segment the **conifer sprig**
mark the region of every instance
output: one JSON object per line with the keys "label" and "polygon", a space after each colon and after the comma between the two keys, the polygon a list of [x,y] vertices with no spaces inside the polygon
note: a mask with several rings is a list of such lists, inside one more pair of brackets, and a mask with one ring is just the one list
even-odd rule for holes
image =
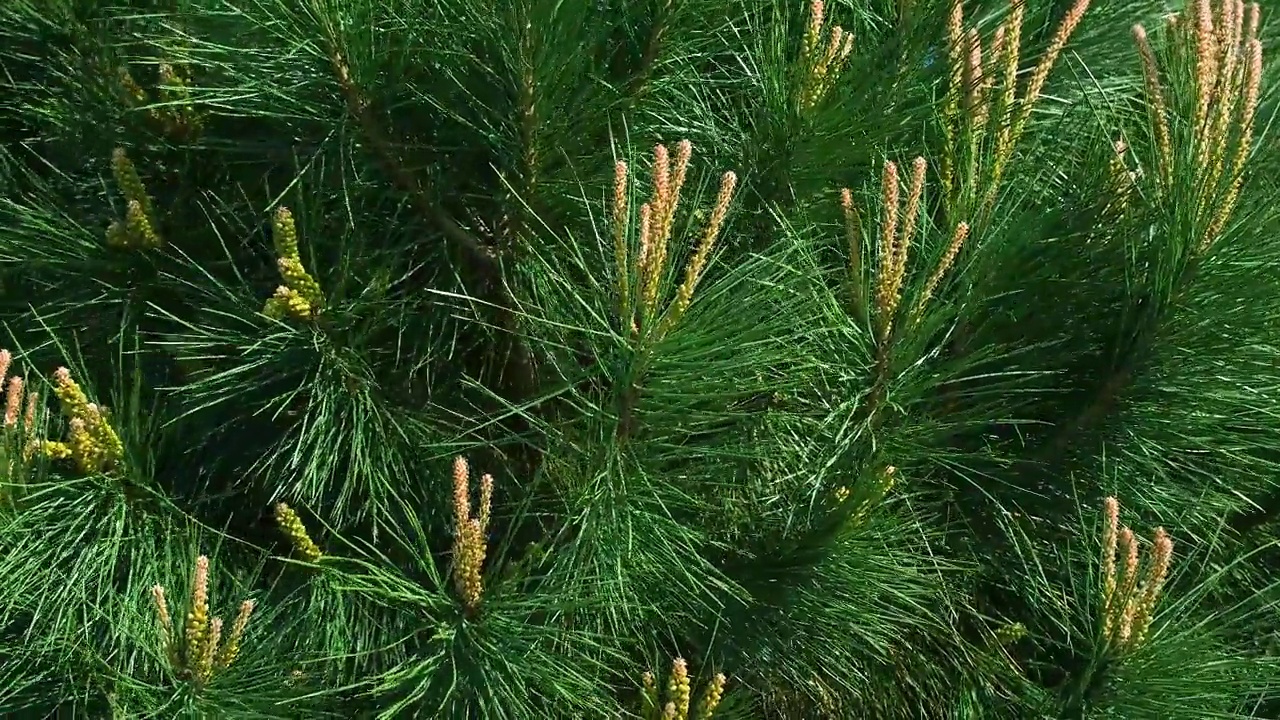
{"label": "conifer sprig", "polygon": [[116,148],[112,155],[112,170],[118,187],[126,202],[125,219],[112,222],[107,231],[107,241],[109,245],[124,248],[157,248],[163,244],[157,232],[157,222],[153,203],[145,188],[136,168],[124,148]]}
{"label": "conifer sprig", "polygon": [[285,284],[278,287],[275,293],[264,305],[263,314],[276,319],[288,317],[298,321],[309,321],[323,311],[325,299],[319,285],[304,267],[299,252],[297,232],[292,213],[282,206],[277,209],[272,221],[273,239],[277,254],[277,263],[280,274]]}
{"label": "conifer sprig", "polygon": [[[668,254],[677,210],[692,154],[692,144],[686,140],[678,143],[674,171],[668,149],[662,144],[655,146],[652,197],[639,208],[639,252],[633,265],[630,261],[629,240],[627,236],[628,201],[627,197],[628,167],[622,160],[615,164],[613,222],[615,265],[618,275],[616,288],[622,313],[620,319],[623,329],[653,342],[658,341],[677,325],[690,305],[728,214],[737,182],[737,175],[731,171],[724,173],[705,230],[687,262],[683,279],[671,301],[664,301]],[[632,292],[631,277],[636,278],[634,298]]]}
{"label": "conifer sprig", "polygon": [[487,474],[481,477],[478,513],[473,515],[470,497],[471,489],[468,463],[460,456],[455,458],[453,470],[453,506],[454,520],[453,577],[456,591],[466,611],[471,615],[478,610],[483,594],[483,568],[488,549],[488,531],[493,489],[493,477]]}
{"label": "conifer sprig", "polygon": [[160,631],[161,649],[177,677],[191,682],[197,687],[207,686],[217,674],[227,669],[240,654],[245,632],[256,603],[250,599],[242,601],[234,622],[223,643],[223,620],[219,617],[210,617],[209,558],[201,554],[196,560],[191,582],[190,605],[181,636],[176,632],[165,589],[159,584],[152,587],[151,594]]}
{"label": "conifer sprig", "polygon": [[672,663],[672,667],[665,688],[665,694],[660,693],[654,674],[648,670],[642,675],[641,716],[644,720],[712,720],[724,694],[728,678],[722,673],[715,674],[706,685],[696,705],[693,705],[693,688],[687,661],[683,658],[678,657]]}
{"label": "conifer sprig", "polygon": [[[1244,178],[1244,167],[1252,151],[1262,76],[1262,42],[1257,36],[1260,14],[1258,3],[1245,4],[1239,0],[1222,0],[1216,10],[1210,0],[1197,0],[1190,9],[1172,19],[1170,40],[1173,57],[1191,62],[1173,62],[1163,78],[1148,33],[1142,25],[1133,25],[1132,32],[1141,61],[1148,112],[1156,139],[1157,193],[1167,197],[1178,185],[1193,188],[1188,200],[1200,238],[1195,248],[1197,252],[1208,251],[1221,236],[1236,207]],[[1165,89],[1167,85],[1194,87],[1190,117],[1179,123],[1180,107],[1167,98]],[[1173,127],[1189,127],[1190,136],[1185,143],[1172,143]],[[1184,166],[1195,176],[1190,184],[1181,183],[1178,174]]]}
{"label": "conifer sprig", "polygon": [[[882,215],[876,255],[877,263],[874,281],[875,338],[882,351],[887,347],[896,327],[913,243],[921,221],[928,164],[924,157],[917,157],[913,162],[904,211],[900,196],[900,181],[897,166],[893,161],[885,161],[881,181],[881,203]],[[907,317],[910,325],[918,321],[942,280],[953,264],[969,233],[969,223],[959,222],[954,229],[949,244],[916,299]],[[851,257],[852,282],[861,285],[860,252],[856,249],[860,244],[861,227],[851,193],[846,187],[841,193]]]}
{"label": "conifer sprig", "polygon": [[69,434],[67,442],[43,441],[42,448],[44,454],[53,459],[71,459],[82,474],[105,472],[110,473],[119,469],[124,457],[123,443],[111,423],[107,409],[89,401],[84,392],[71,376],[69,369],[62,367],[54,372],[54,393],[60,402],[63,413],[68,419]]}
{"label": "conifer sprig", "polygon": [[[1167,577],[1174,543],[1163,528],[1156,529],[1144,568],[1140,570],[1139,562],[1140,552],[1136,537],[1132,530],[1119,524],[1119,503],[1113,496],[1104,500],[1104,520],[1102,538],[1102,578],[1101,617],[1102,637],[1112,651],[1123,654],[1131,652],[1145,642]],[[1117,564],[1117,555],[1124,558],[1123,566]]]}
{"label": "conifer sprig", "polygon": [[1060,21],[1043,56],[1038,61],[1019,96],[1018,78],[1026,0],[1010,0],[1008,13],[994,34],[990,52],[986,54],[977,28],[966,27],[962,0],[953,0],[947,26],[947,43],[950,71],[943,111],[943,127],[947,145],[941,170],[944,195],[950,216],[973,221],[977,218],[987,219],[1004,181],[1010,163],[1056,62],[1087,12],[1091,0],[1076,0]]}
{"label": "conifer sprig", "polygon": [[[168,9],[22,0],[0,7],[0,172],[0,326],[36,354],[77,339],[86,369],[78,412],[48,449],[100,462],[91,389],[113,384],[108,339],[137,358],[136,385],[117,377],[122,411],[95,410],[128,449],[128,482],[36,462],[21,479],[32,491],[0,521],[0,711],[44,717],[72,707],[120,717],[596,718],[625,716],[616,679],[656,647],[695,649],[707,673],[682,660],[642,677],[646,720],[754,714],[780,718],[1048,717],[1271,717],[1280,679],[1266,643],[1275,617],[1234,611],[1247,597],[1274,611],[1265,549],[1275,498],[1268,499],[1280,382],[1271,357],[1280,311],[1277,247],[1265,239],[1276,219],[1269,182],[1244,182],[1221,230],[1216,225],[1238,172],[1251,38],[1272,42],[1255,5],[1188,2],[1187,24],[1130,38],[1132,8],[1064,0],[956,3],[687,0],[505,3],[251,0]],[[292,556],[324,568],[254,583],[254,599],[220,614],[210,566],[178,599],[153,586],[187,525],[219,526],[237,566],[270,563],[253,497],[270,491],[325,509],[326,533],[284,504],[272,508]],[[1102,553],[1106,601],[1092,593],[1084,622],[1072,623],[1071,592],[1099,561],[1092,543],[1076,543],[1066,486],[1140,499],[1150,517],[1176,517],[1211,577],[1162,581],[1168,536],[1145,542],[1116,520]],[[525,482],[504,486],[503,510],[492,508],[492,479],[422,487],[421,466],[466,444]],[[98,164],[117,145],[129,148],[136,184],[113,166],[114,234],[170,245],[132,260],[103,246]],[[291,195],[316,223],[281,232],[264,288],[253,211]],[[22,403],[39,411],[36,376],[10,368],[0,435],[22,441]],[[611,229],[572,190],[589,167],[612,171]],[[867,203],[841,192],[845,239],[822,237],[823,192],[871,177]],[[1050,85],[1085,22],[1091,26],[1079,85],[1057,94]],[[611,136],[680,139],[636,163],[612,165]],[[1261,179],[1277,162],[1257,109],[1244,171]],[[220,116],[184,141],[163,124],[198,100]],[[1055,456],[1040,455],[1098,386],[1106,399]],[[941,54],[945,147],[924,153]],[[139,127],[103,87],[137,53],[156,56],[119,83]],[[1177,278],[1203,240],[1240,233],[1258,241],[1233,243]],[[1260,507],[1248,534],[1206,533],[1226,512]],[[691,165],[693,147],[738,174],[704,180]],[[174,671],[143,678],[137,642]],[[837,294],[843,277],[831,240],[847,244],[850,298]],[[1150,117],[1131,117],[1140,59]],[[1208,17],[1213,39],[1199,78],[1197,33]],[[1014,172],[1034,133],[1038,163]],[[874,509],[905,478],[910,497]],[[304,266],[295,230],[316,232]],[[728,698],[719,666],[744,676]],[[269,302],[283,324],[254,321]],[[321,334],[290,329],[325,317]]]}
{"label": "conifer sprig", "polygon": [[825,0],[810,0],[809,19],[801,46],[800,66],[802,74],[797,96],[797,104],[802,112],[811,111],[825,98],[837,81],[853,48],[854,36],[837,25],[826,28]]}

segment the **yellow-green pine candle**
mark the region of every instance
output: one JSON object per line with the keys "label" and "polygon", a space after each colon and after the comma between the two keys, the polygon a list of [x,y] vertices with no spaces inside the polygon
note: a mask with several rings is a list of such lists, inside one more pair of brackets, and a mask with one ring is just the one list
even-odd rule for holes
{"label": "yellow-green pine candle", "polygon": [[181,669],[175,646],[173,625],[163,586],[157,584],[152,587],[152,595],[162,633],[162,648],[170,662],[172,668],[176,671]]}
{"label": "yellow-green pine candle", "polygon": [[138,246],[150,248],[160,247],[160,239],[153,226],[150,218],[139,201],[130,199],[127,206],[125,227],[129,235],[136,240]]}
{"label": "yellow-green pine candle", "polygon": [[273,239],[278,257],[298,257],[298,245],[296,229],[293,217],[288,208],[282,206],[278,208],[273,219]]}
{"label": "yellow-green pine candle", "polygon": [[275,518],[283,533],[288,537],[303,559],[309,562],[317,562],[321,556],[321,552],[317,545],[313,542],[300,518],[294,510],[285,503],[278,503],[274,510]]}
{"label": "yellow-green pine candle", "polygon": [[279,270],[287,285],[315,308],[323,304],[322,292],[318,284],[305,269],[297,256],[279,257],[278,262]]}
{"label": "yellow-green pine candle", "polygon": [[41,442],[40,449],[41,453],[46,457],[52,460],[64,460],[71,457],[71,449],[66,443],[46,440]]}
{"label": "yellow-green pine candle", "polygon": [[113,173],[122,193],[126,200],[139,202],[145,214],[149,217],[153,216],[153,210],[151,202],[135,166],[129,158],[124,148],[115,148],[112,157],[112,165]]}
{"label": "yellow-green pine candle", "polygon": [[71,377],[69,369],[60,366],[54,373],[55,386],[54,391],[61,404],[64,414],[70,417],[82,417],[86,414],[89,403],[87,397],[79,386]]}
{"label": "yellow-green pine candle", "polygon": [[186,645],[185,649],[186,663],[189,669],[195,669],[204,651],[204,644],[208,635],[209,618],[208,613],[208,583],[209,561],[207,556],[202,555],[197,558],[193,575],[191,607],[188,613],[186,625]]}
{"label": "yellow-green pine candle", "polygon": [[215,669],[222,669],[228,667],[238,656],[243,635],[255,605],[254,600],[244,600],[241,605],[240,610],[234,623],[231,632],[223,649],[220,653],[215,664]]}

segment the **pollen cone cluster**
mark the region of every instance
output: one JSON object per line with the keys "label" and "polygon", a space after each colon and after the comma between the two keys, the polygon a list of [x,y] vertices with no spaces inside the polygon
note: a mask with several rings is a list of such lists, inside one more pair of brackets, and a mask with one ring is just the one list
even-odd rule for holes
{"label": "pollen cone cluster", "polygon": [[192,103],[190,86],[192,81],[190,67],[183,63],[159,62],[158,67],[158,82],[153,95],[142,88],[128,68],[121,69],[119,76],[119,89],[123,100],[128,107],[137,108],[150,105],[145,111],[148,120],[166,136],[175,140],[193,140],[199,135],[204,125],[204,116]]}
{"label": "pollen cone cluster", "polygon": [[[1194,206],[1197,230],[1200,234],[1199,251],[1207,250],[1219,239],[1235,209],[1243,179],[1244,166],[1252,150],[1262,74],[1262,43],[1259,36],[1260,4],[1233,0],[1222,0],[1216,5],[1210,0],[1193,0],[1182,14],[1170,17],[1167,28],[1169,54],[1174,60],[1165,71],[1161,69],[1149,34],[1141,24],[1132,29],[1142,64],[1148,112],[1152,120],[1157,150],[1158,190],[1166,196],[1178,187],[1190,187],[1195,196],[1187,204]],[[1169,90],[1185,86],[1194,87],[1194,97],[1183,103]],[[1171,139],[1185,128],[1190,132],[1189,142],[1178,143]],[[1189,174],[1190,184],[1180,178]],[[1190,77],[1176,77],[1183,72]]]}
{"label": "pollen cone cluster", "polygon": [[642,700],[641,717],[645,720],[711,720],[723,697],[728,678],[722,673],[716,674],[707,684],[696,706],[692,705],[693,691],[687,663],[683,658],[677,658],[673,661],[671,673],[666,684],[665,701],[653,672],[645,672],[642,677]]}
{"label": "pollen cone cluster", "polygon": [[123,444],[111,423],[107,409],[89,401],[84,392],[71,376],[68,368],[62,367],[54,372],[54,393],[60,402],[62,412],[68,419],[69,436],[66,442],[44,441],[42,445],[43,454],[55,460],[70,459],[81,473],[88,474],[113,471],[119,468],[123,458]]}
{"label": "pollen cone cluster", "polygon": [[181,637],[176,631],[163,585],[155,585],[152,589],[152,598],[161,634],[162,649],[175,674],[202,687],[208,684],[215,675],[229,667],[239,655],[245,631],[255,606],[253,599],[243,601],[231,628],[224,638],[222,618],[210,617],[209,576],[209,559],[202,555],[197,558],[193,574],[190,605]]}
{"label": "pollen cone cluster", "polygon": [[686,140],[677,145],[674,170],[667,146],[659,144],[654,149],[653,185],[652,197],[639,209],[639,253],[633,265],[630,260],[628,167],[625,162],[616,162],[613,207],[613,228],[620,315],[624,330],[658,340],[679,322],[690,305],[726,218],[737,180],[735,172],[725,172],[707,224],[687,263],[683,279],[670,302],[662,299],[675,216],[685,182],[692,151],[692,144]]}
{"label": "pollen cone cluster", "polygon": [[302,558],[308,562],[317,562],[322,556],[321,551],[309,535],[305,526],[295,510],[286,504],[282,502],[275,505],[274,516],[282,532],[289,538],[295,549]]}
{"label": "pollen cone cluster", "polygon": [[[873,303],[876,339],[881,348],[887,347],[899,318],[911,247],[922,218],[923,194],[928,164],[922,156],[914,160],[905,207],[901,203],[899,173],[896,163],[889,161],[884,164],[881,187],[882,220],[878,240]],[[969,224],[961,221],[953,230],[949,244],[927,279],[907,317],[908,324],[915,324],[954,262],[969,233]],[[862,273],[860,266],[861,224],[849,190],[843,189],[842,200],[850,249],[852,282],[860,302]]]}
{"label": "pollen cone cluster", "polygon": [[458,596],[468,613],[474,613],[479,607],[483,593],[483,567],[487,552],[487,538],[493,491],[493,477],[487,474],[483,475],[480,482],[479,512],[472,514],[469,466],[464,458],[456,457],[453,468],[455,537],[453,548],[453,579]]}
{"label": "pollen cone cluster", "polygon": [[1137,538],[1131,529],[1119,524],[1119,504],[1115,497],[1107,497],[1104,503],[1102,546],[1102,637],[1112,651],[1121,654],[1130,652],[1145,641],[1167,576],[1172,557],[1173,542],[1163,528],[1156,528],[1151,548],[1146,552],[1146,562],[1140,564],[1140,551]]}
{"label": "pollen cone cluster", "polygon": [[274,295],[266,301],[263,312],[268,316],[277,319],[288,317],[302,321],[313,319],[324,307],[324,298],[319,285],[303,266],[299,253],[297,232],[292,214],[286,207],[279,207],[273,219],[273,239],[277,256],[277,265],[284,284],[278,287]]}
{"label": "pollen cone cluster", "polygon": [[833,26],[828,29],[825,25],[825,0],[811,0],[810,15],[801,50],[800,66],[803,79],[799,88],[799,105],[802,110],[811,110],[825,98],[838,78],[853,48],[854,36],[839,26]]}
{"label": "pollen cone cluster", "polygon": [[153,203],[144,186],[135,166],[123,148],[116,148],[112,155],[112,171],[117,185],[125,201],[125,214],[123,219],[114,221],[109,226],[106,234],[108,244],[114,247],[127,248],[157,248],[163,243],[157,231],[157,223]]}
{"label": "pollen cone cluster", "polygon": [[1019,91],[1019,69],[1023,29],[1026,11],[1025,0],[1010,0],[1006,16],[986,45],[976,27],[966,26],[962,0],[952,0],[946,39],[949,64],[949,79],[943,114],[943,129],[948,149],[943,159],[942,180],[946,199],[953,212],[970,217],[978,208],[970,204],[980,200],[982,209],[989,210],[997,196],[999,187],[1035,106],[1042,95],[1052,70],[1083,18],[1091,0],[1077,0],[1063,16],[1050,39],[1046,50]]}

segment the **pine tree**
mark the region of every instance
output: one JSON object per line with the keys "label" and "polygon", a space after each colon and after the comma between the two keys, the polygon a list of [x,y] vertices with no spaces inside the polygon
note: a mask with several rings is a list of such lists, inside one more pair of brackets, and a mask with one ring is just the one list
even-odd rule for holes
{"label": "pine tree", "polygon": [[1280,242],[1271,54],[1277,34],[1258,2],[1112,3],[1083,0],[202,0],[6,0],[0,13],[0,395],[0,710],[6,717],[221,718],[1114,718],[1163,720],[1280,717]]}

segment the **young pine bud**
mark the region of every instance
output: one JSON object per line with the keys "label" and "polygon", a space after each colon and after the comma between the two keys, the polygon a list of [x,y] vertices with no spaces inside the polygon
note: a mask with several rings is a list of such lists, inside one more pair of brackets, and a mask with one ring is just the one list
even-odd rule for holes
{"label": "young pine bud", "polygon": [[299,252],[296,228],[291,211],[286,207],[280,206],[274,214],[272,224],[273,236],[277,257],[297,257]]}
{"label": "young pine bud", "polygon": [[668,686],[668,698],[675,706],[678,719],[683,720],[688,720],[691,698],[691,687],[687,663],[684,659],[679,657],[674,660]]}
{"label": "young pine bud", "polygon": [[453,551],[453,577],[456,591],[467,613],[473,613],[478,609],[483,593],[483,580],[482,571],[487,552],[487,525],[491,510],[492,478],[487,475],[482,478],[480,517],[471,517],[469,470],[466,460],[458,456],[454,461],[453,480],[453,510],[455,526],[455,537]]}
{"label": "young pine bud", "polygon": [[659,692],[654,675],[651,671],[645,671],[642,676],[642,717],[646,720],[654,720],[659,712]]}
{"label": "young pine bud", "polygon": [[159,247],[161,243],[160,239],[153,226],[151,221],[142,204],[137,200],[128,200],[124,226],[126,245],[147,248]]}
{"label": "young pine bud", "polygon": [[1103,627],[1103,636],[1110,636],[1112,629],[1112,620],[1115,610],[1117,583],[1116,577],[1117,567],[1116,563],[1119,528],[1119,506],[1117,498],[1109,496],[1104,501],[1104,520],[1102,540],[1102,565],[1103,585],[1102,589]]}
{"label": "young pine bud", "polygon": [[995,642],[999,645],[1007,645],[1018,641],[1027,635],[1027,629],[1022,623],[1018,622],[1004,624],[995,632]]}
{"label": "young pine bud", "polygon": [[243,601],[229,636],[225,645],[215,661],[214,670],[221,670],[231,665],[238,656],[246,627],[255,605],[252,599]]}
{"label": "young pine bud", "polygon": [[143,104],[147,101],[147,94],[138,83],[127,68],[121,68],[119,75],[119,79],[120,89],[126,104],[132,107]]}
{"label": "young pine bud", "polygon": [[151,216],[153,211],[150,199],[135,166],[124,148],[118,147],[112,153],[112,169],[115,180],[125,200],[138,202],[146,215]]}
{"label": "young pine bud", "polygon": [[615,163],[615,176],[612,211],[615,260],[619,300],[619,317],[623,322],[622,326],[625,330],[625,319],[631,309],[630,286],[630,270],[626,228],[628,220],[628,167],[625,162],[619,161]]}
{"label": "young pine bud", "polygon": [[60,403],[64,414],[69,417],[83,417],[87,414],[89,402],[87,397],[77,383],[71,377],[69,369],[65,367],[59,367],[54,374],[54,392]]}
{"label": "young pine bud", "polygon": [[1147,574],[1138,597],[1134,633],[1134,644],[1141,644],[1145,640],[1155,613],[1155,608],[1164,586],[1172,558],[1173,542],[1162,526],[1156,530]]}
{"label": "young pine bud", "polygon": [[295,256],[287,256],[278,259],[278,267],[281,275],[288,287],[294,291],[312,307],[319,307],[323,302],[323,297],[318,284],[304,268],[299,258]]}
{"label": "young pine bud", "polygon": [[299,253],[297,233],[293,217],[288,208],[282,206],[277,209],[272,222],[272,234],[277,256],[277,267],[284,282],[264,305],[263,314],[274,319],[289,317],[301,321],[309,320],[319,313],[324,304],[324,296],[318,283],[303,266]]}
{"label": "young pine bud", "polygon": [[693,720],[711,720],[722,699],[727,682],[726,676],[722,673],[717,673],[705,689]]}
{"label": "young pine bud", "polygon": [[161,640],[162,650],[169,661],[174,672],[181,671],[181,664],[177,652],[177,648],[172,619],[167,603],[164,588],[158,584],[152,587],[152,596],[161,632]]}
{"label": "young pine bud", "polygon": [[203,645],[195,667],[194,677],[198,685],[206,685],[212,678],[221,635],[223,622],[221,618],[213,618],[209,624],[208,633]]}
{"label": "young pine bud", "polygon": [[197,558],[192,580],[191,605],[187,616],[185,628],[185,656],[188,669],[195,669],[199,661],[203,656],[209,636],[209,600],[208,589],[209,561],[207,556],[202,555]]}
{"label": "young pine bud", "polygon": [[[17,424],[24,395],[23,379],[19,376],[10,377],[6,390],[6,398],[4,420],[4,427],[11,428]],[[4,373],[0,372],[0,378]]]}
{"label": "young pine bud", "polygon": [[305,561],[314,563],[320,560],[322,554],[318,546],[313,542],[300,518],[294,510],[285,503],[281,502],[276,504],[274,511],[275,518],[283,533],[288,537],[299,554]]}

